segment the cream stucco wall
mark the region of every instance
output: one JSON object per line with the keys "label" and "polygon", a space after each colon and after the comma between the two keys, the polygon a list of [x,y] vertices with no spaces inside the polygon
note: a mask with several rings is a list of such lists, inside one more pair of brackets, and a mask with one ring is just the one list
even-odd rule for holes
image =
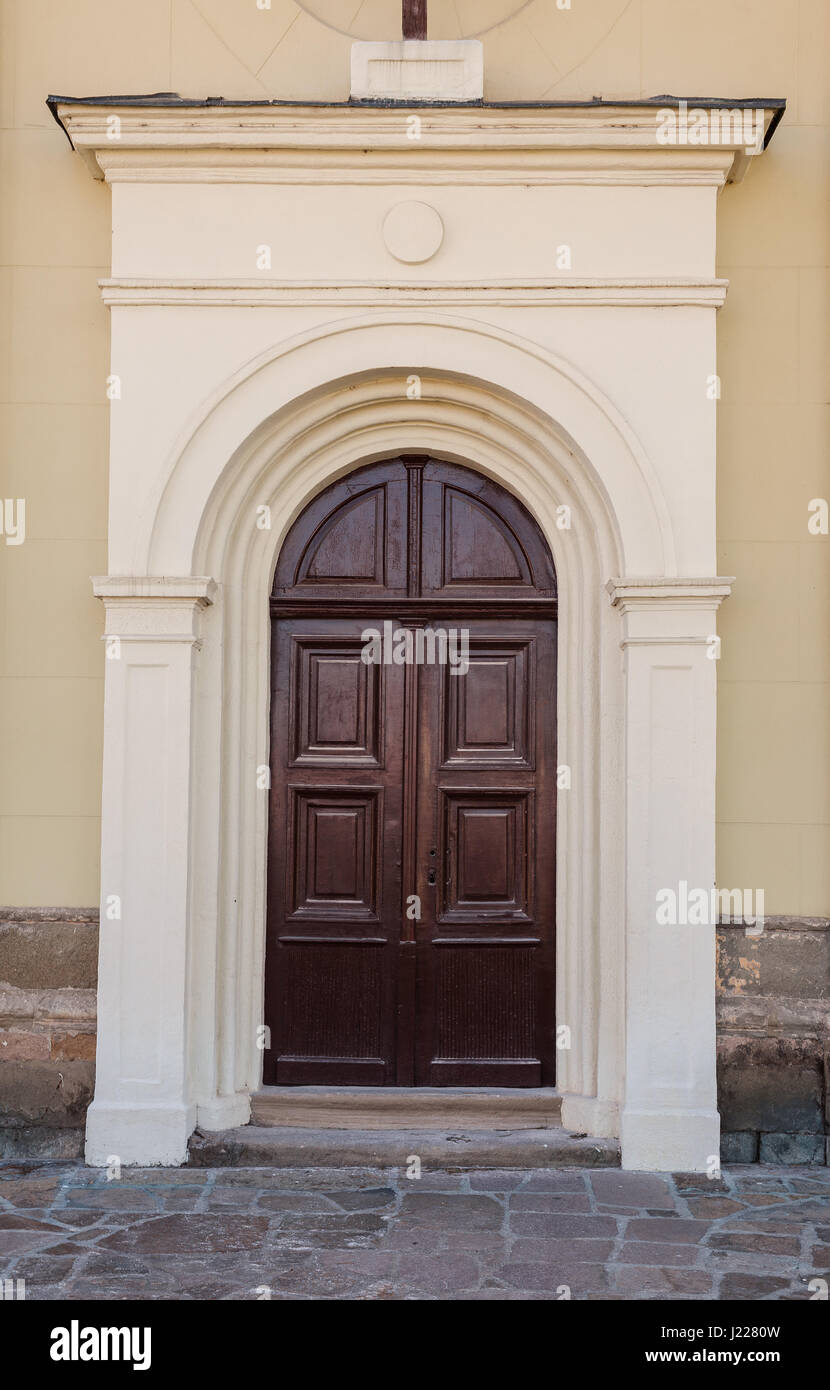
{"label": "cream stucco wall", "polygon": [[[734,595],[721,611],[718,880],[722,885],[766,887],[768,912],[830,915],[830,621],[830,540],[807,532],[807,502],[829,494],[830,238],[830,6],[819,0],[573,0],[569,12],[549,0],[430,0],[432,36],[468,35],[513,16],[484,35],[486,95],[492,99],[572,99],[650,95],[785,96],[790,106],[770,148],[743,185],[723,191],[719,214],[720,268],[733,285],[719,322],[720,419],[719,573],[737,575]],[[247,0],[3,0],[0,82],[0,402],[0,497],[26,497],[26,543],[0,547],[0,901],[18,905],[88,903],[97,901],[103,668],[102,617],[87,576],[106,571],[108,317],[96,284],[109,271],[110,191],[92,180],[43,104],[48,92],[77,95],[175,90],[189,96],[344,99],[348,94],[350,36],[335,27],[341,14],[358,12],[355,37],[394,37],[397,0],[359,5],[341,0],[273,0],[266,11]]]}

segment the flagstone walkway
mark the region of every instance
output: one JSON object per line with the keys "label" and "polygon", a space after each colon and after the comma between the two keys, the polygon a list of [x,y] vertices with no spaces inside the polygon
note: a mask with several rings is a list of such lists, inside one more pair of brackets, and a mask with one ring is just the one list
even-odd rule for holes
{"label": "flagstone walkway", "polygon": [[172,1299],[519,1300],[592,1299],[803,1300],[822,1295],[830,1278],[830,1168],[730,1168],[720,1180],[698,1175],[648,1175],[612,1170],[425,1172],[418,1181],[399,1169],[223,1169],[127,1170],[113,1182],[102,1172],[75,1165],[0,1166],[0,1278],[25,1281],[25,1299]]}

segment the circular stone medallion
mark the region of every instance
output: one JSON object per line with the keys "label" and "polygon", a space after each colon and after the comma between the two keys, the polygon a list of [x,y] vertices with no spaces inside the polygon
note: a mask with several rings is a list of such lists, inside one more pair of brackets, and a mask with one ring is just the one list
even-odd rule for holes
{"label": "circular stone medallion", "polygon": [[440,215],[431,205],[417,201],[405,201],[394,206],[386,216],[383,226],[383,237],[388,250],[397,260],[410,264],[422,263],[432,258],[440,248],[444,235],[444,227]]}

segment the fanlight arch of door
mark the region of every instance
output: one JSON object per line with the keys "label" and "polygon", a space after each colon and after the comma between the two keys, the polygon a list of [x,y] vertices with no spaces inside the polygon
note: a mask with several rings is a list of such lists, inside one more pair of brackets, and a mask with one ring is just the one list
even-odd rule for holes
{"label": "fanlight arch of door", "polygon": [[[556,775],[556,579],[549,548],[537,524],[515,496],[468,467],[413,453],[359,468],[318,495],[295,521],[279,554],[272,593],[271,763],[266,970],[266,1084],[383,1085],[552,1085],[555,1078],[554,962]],[[366,656],[368,632],[378,634],[373,658]]]}

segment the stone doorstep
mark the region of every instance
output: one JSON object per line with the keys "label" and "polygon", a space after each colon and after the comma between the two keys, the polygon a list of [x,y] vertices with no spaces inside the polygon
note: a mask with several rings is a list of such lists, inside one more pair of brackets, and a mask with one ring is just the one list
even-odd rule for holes
{"label": "stone doorstep", "polygon": [[451,1129],[425,1129],[347,1130],[249,1125],[235,1129],[208,1133],[197,1129],[189,1142],[189,1167],[405,1167],[410,1156],[417,1156],[425,1167],[440,1169],[529,1169],[566,1167],[607,1168],[621,1165],[618,1141],[574,1136],[559,1127],[506,1130],[473,1130],[462,1125]]}
{"label": "stone doorstep", "polygon": [[560,1125],[561,1097],[553,1088],[427,1088],[353,1087],[346,1090],[319,1086],[297,1087],[264,1087],[252,1097],[251,1118],[252,1125],[344,1130],[451,1130],[456,1126],[466,1130],[556,1129]]}

